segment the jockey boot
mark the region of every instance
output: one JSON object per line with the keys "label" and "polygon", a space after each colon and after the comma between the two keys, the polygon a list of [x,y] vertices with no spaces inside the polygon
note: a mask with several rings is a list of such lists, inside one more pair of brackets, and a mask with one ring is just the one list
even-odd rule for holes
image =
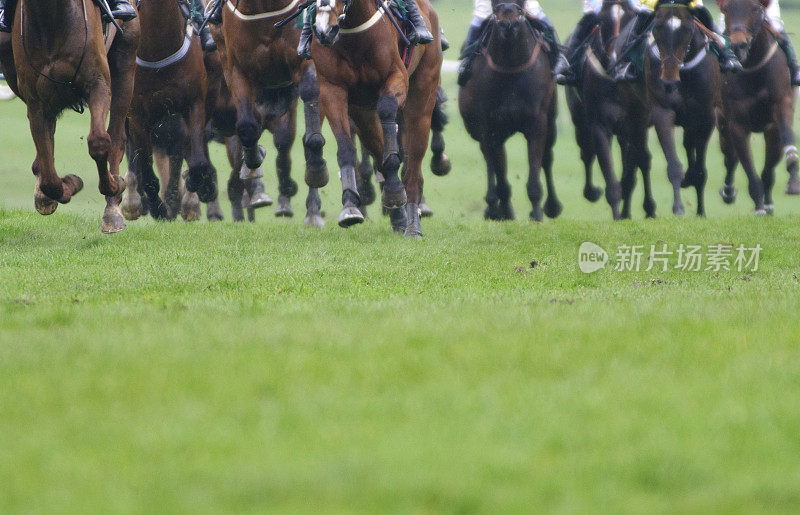
{"label": "jockey boot", "polygon": [[782,29],[779,33],[781,37],[778,41],[779,46],[785,54],[790,73],[791,83],[792,86],[800,86],[800,65],[798,65],[797,55],[796,54],[792,43],[786,31]]}
{"label": "jockey boot", "polygon": [[217,46],[212,36],[208,24],[204,24],[205,12],[205,7],[204,0],[190,0],[189,5],[189,12],[188,17],[197,31],[201,44],[202,49],[207,52],[212,52],[216,50]]}
{"label": "jockey boot", "polygon": [[634,81],[639,78],[640,74],[639,68],[643,67],[643,61],[646,48],[647,35],[654,16],[653,12],[646,9],[642,9],[636,12],[636,20],[632,34],[632,39],[623,50],[622,54],[617,63],[615,63],[610,71],[611,78],[616,82]]}
{"label": "jockey boot", "polygon": [[561,50],[561,46],[556,32],[554,27],[550,21],[546,16],[542,15],[541,17],[535,18],[528,18],[529,24],[535,29],[540,31],[548,44],[549,49],[547,53],[550,63],[552,74],[555,77],[564,76],[568,71],[570,67],[569,63]]}
{"label": "jockey boot", "polygon": [[592,11],[584,14],[567,40],[567,46],[565,51],[568,68],[556,73],[556,80],[558,84],[565,85],[577,85],[577,76],[575,68],[578,64],[583,53],[583,49],[586,41],[594,28],[598,22],[598,15]]}
{"label": "jockey boot", "polygon": [[224,4],[224,0],[212,0],[212,4],[209,10],[209,17],[208,19],[210,24],[218,25],[222,23],[222,10]]}
{"label": "jockey boot", "polygon": [[412,44],[426,44],[432,42],[434,38],[428,29],[424,19],[421,15],[415,0],[406,0],[408,20],[412,26],[412,30],[408,33],[408,38]]}
{"label": "jockey boot", "polygon": [[311,18],[307,8],[303,13],[303,25],[297,50],[297,55],[305,60],[309,60],[312,58],[310,49],[313,36],[313,30]]}
{"label": "jockey boot", "polygon": [[16,0],[0,0],[0,32],[5,32],[10,33],[13,29],[14,16],[16,4]]}
{"label": "jockey boot", "polygon": [[199,32],[199,36],[201,44],[202,49],[206,52],[212,52],[216,50],[217,46],[211,34],[210,28],[207,23]]}
{"label": "jockey boot", "polygon": [[737,72],[742,70],[742,66],[732,50],[727,39],[720,34],[713,20],[713,17],[708,9],[701,4],[692,9],[692,13],[702,25],[725,41],[725,45],[721,46],[713,38],[709,38],[710,44],[719,61],[722,72]]}
{"label": "jockey boot", "polygon": [[109,0],[108,3],[114,19],[125,22],[136,18],[137,14],[135,10],[128,0]]}
{"label": "jockey boot", "polygon": [[463,47],[463,51],[461,57],[461,62],[458,71],[458,86],[464,86],[471,76],[473,63],[475,58],[480,51],[480,46],[478,43],[484,33],[485,23],[474,24],[474,23],[469,26],[468,32]]}

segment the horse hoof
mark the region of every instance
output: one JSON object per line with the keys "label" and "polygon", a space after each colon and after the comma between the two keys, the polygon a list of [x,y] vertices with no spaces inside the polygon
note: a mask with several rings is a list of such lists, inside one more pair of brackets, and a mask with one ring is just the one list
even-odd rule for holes
{"label": "horse hoof", "polygon": [[[66,174],[62,179],[62,183],[66,186],[70,186],[72,192],[71,196],[73,196],[80,192],[83,188],[84,184],[82,180],[79,176],[72,174]],[[121,194],[125,189],[125,182],[123,178],[117,175],[112,177],[116,178],[117,184],[121,184],[120,189],[114,194]]]}
{"label": "horse hoof", "polygon": [[557,218],[561,214],[563,210],[563,206],[560,202],[556,201],[552,201],[548,199],[545,203],[544,208],[544,213],[547,217],[552,219]]}
{"label": "horse hoof", "polygon": [[222,221],[224,218],[224,216],[218,202],[214,201],[207,204],[206,213],[207,219],[209,222]]}
{"label": "horse hoof", "polygon": [[278,206],[276,207],[275,214],[276,217],[293,217],[294,214],[291,205],[290,198],[282,195],[280,195],[278,201]]}
{"label": "horse hoof", "polygon": [[790,180],[787,184],[786,188],[785,193],[789,195],[800,195],[800,181],[796,181]]}
{"label": "horse hoof", "polygon": [[766,212],[766,214],[770,215],[774,215],[774,204],[765,204],[764,208]]}
{"label": "horse hoof", "polygon": [[397,209],[402,208],[406,205],[407,199],[406,192],[404,187],[401,187],[395,191],[391,191],[383,190],[382,199],[383,206],[388,209]]}
{"label": "horse hoof", "polygon": [[248,207],[255,209],[263,207],[271,206],[273,203],[273,201],[266,192],[257,192],[259,193],[254,193],[250,200]]}
{"label": "horse hoof", "polygon": [[311,188],[321,188],[327,185],[329,181],[329,175],[327,167],[323,162],[323,165],[318,167],[307,166],[305,173],[305,183]]}
{"label": "horse hoof", "polygon": [[356,224],[364,223],[364,217],[356,206],[347,206],[342,209],[339,216],[338,223],[340,227],[346,228]]}
{"label": "horse hoof", "polygon": [[535,207],[530,213],[529,217],[531,221],[537,222],[541,222],[543,218],[543,212],[541,208],[539,207]]}
{"label": "horse hoof", "polygon": [[123,197],[121,205],[121,212],[126,220],[135,220],[142,216],[142,199],[136,190],[132,188],[127,190]]}
{"label": "horse hoof", "polygon": [[58,202],[51,199],[42,193],[39,192],[34,194],[34,201],[35,207],[38,213],[42,215],[49,215],[53,214],[56,210],[58,206]]}
{"label": "horse hoof", "polygon": [[754,215],[757,216],[765,216],[767,215],[767,211],[766,208],[757,208],[756,210],[755,208]]}
{"label": "horse hoof", "polygon": [[678,217],[683,217],[685,214],[685,210],[683,206],[679,206],[673,206],[673,214]]}
{"label": "horse hoof", "polygon": [[419,204],[419,215],[423,218],[432,217],[434,213],[433,212],[429,205],[425,202],[424,201]]}
{"label": "horse hoof", "polygon": [[729,204],[733,204],[736,200],[738,193],[735,187],[730,187],[724,186],[718,191],[724,203]]}
{"label": "horse hoof", "polygon": [[585,187],[583,192],[584,198],[591,202],[597,202],[601,197],[603,192],[602,188],[595,186],[590,187]]}
{"label": "horse hoof", "polygon": [[322,228],[326,225],[323,219],[319,214],[307,214],[303,222],[305,226],[317,228]]}
{"label": "horse hoof", "polygon": [[420,239],[422,236],[419,211],[419,206],[413,203],[408,203],[405,208],[406,222],[406,226],[403,232],[404,236],[416,239]]}
{"label": "horse hoof", "polygon": [[199,199],[197,194],[189,192],[186,192],[181,201],[180,210],[180,214],[183,220],[188,222],[195,221],[199,221],[201,216]]}
{"label": "horse hoof", "polygon": [[437,160],[437,156],[432,157],[431,164],[431,170],[434,175],[439,176],[445,176],[450,172],[452,168],[452,164],[450,158],[444,153],[442,153]]}
{"label": "horse hoof", "polygon": [[107,205],[103,214],[101,230],[103,234],[110,234],[119,232],[125,229],[126,227],[123,217],[119,209],[116,205]]}
{"label": "horse hoof", "polygon": [[247,165],[243,164],[240,170],[240,180],[244,181],[252,179],[258,179],[263,178],[263,173],[260,167],[254,168],[252,169],[247,167]]}

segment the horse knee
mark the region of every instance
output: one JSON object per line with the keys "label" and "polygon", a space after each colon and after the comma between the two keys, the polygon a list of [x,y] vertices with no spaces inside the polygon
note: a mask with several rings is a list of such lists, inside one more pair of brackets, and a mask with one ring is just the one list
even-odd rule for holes
{"label": "horse knee", "polygon": [[110,151],[112,142],[108,133],[104,131],[100,132],[92,132],[87,139],[89,154],[95,161],[99,160],[106,159]]}

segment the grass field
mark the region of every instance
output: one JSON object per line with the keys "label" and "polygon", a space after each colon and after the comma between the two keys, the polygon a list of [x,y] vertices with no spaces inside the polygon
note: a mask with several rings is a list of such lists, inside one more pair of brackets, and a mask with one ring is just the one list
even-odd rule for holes
{"label": "grass field", "polygon": [[[800,297],[800,200],[777,193],[775,217],[753,217],[742,176],[738,204],[724,207],[716,192],[724,173],[716,142],[712,145],[706,219],[674,219],[664,164],[655,141],[653,178],[660,219],[643,221],[639,190],[634,221],[611,223],[608,205],[582,200],[582,169],[565,108],[560,116],[555,179],[565,209],[561,219],[530,224],[521,139],[508,148],[518,221],[500,224],[482,221],[485,172],[477,146],[467,137],[455,108],[455,76],[446,75],[452,121],[445,135],[455,167],[449,177],[427,176],[426,194],[437,215],[423,222],[424,240],[411,242],[395,236],[378,216],[346,232],[334,224],[341,191],[335,181],[322,193],[329,227],[318,231],[302,228],[301,219],[277,220],[264,208],[255,224],[232,224],[229,220],[219,224],[137,221],[113,237],[100,235],[101,198],[85,142],[89,119],[66,114],[56,135],[59,171],[81,174],[87,189],[48,218],[32,210],[32,147],[21,102],[0,105],[0,512],[348,511],[471,512],[551,511],[662,512],[796,512],[800,504],[800,362],[797,308]],[[619,245],[761,245],[758,271],[601,271],[586,276],[577,267],[578,246],[592,240],[613,255]],[[437,6],[452,43],[460,43],[471,14],[466,1],[440,0]],[[543,2],[564,38],[580,7]],[[788,26],[800,22],[791,5],[784,8]],[[226,170],[221,147],[212,156],[220,171]],[[267,176],[268,192],[277,197],[275,177]],[[781,192],[787,176],[781,167],[777,187]],[[335,147],[325,149],[330,163],[335,163]],[[695,205],[686,191],[687,213]]]}

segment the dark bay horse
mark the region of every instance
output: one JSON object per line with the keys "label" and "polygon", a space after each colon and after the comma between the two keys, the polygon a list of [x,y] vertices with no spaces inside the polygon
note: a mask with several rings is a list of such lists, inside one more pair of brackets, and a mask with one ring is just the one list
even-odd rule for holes
{"label": "dark bay horse", "polygon": [[[724,76],[722,82],[722,115],[719,121],[721,146],[725,157],[726,174],[725,185],[719,192],[726,203],[735,202],[734,174],[737,164],[741,161],[749,182],[749,193],[755,205],[755,214],[773,213],[772,191],[775,180],[775,169],[781,158],[785,156],[789,179],[786,192],[790,194],[800,194],[800,180],[798,176],[798,155],[793,132],[794,94],[786,61],[774,36],[764,26],[767,22],[762,4],[756,0],[727,0],[721,7],[733,49],[745,69],[741,73]],[[750,134],[763,131],[766,145],[764,168],[760,179],[756,172],[750,145]]]}
{"label": "dark bay horse", "polygon": [[226,80],[236,111],[236,132],[244,152],[244,162],[248,170],[259,170],[265,155],[258,142],[264,130],[269,129],[273,134],[274,145],[277,149],[276,168],[279,184],[279,194],[277,216],[293,216],[289,199],[298,192],[298,185],[291,177],[291,149],[295,139],[298,96],[303,99],[305,110],[306,130],[303,138],[306,160],[305,180],[308,186],[306,223],[313,226],[323,226],[320,209],[322,205],[318,190],[329,182],[327,167],[322,155],[324,141],[321,132],[317,79],[312,64],[299,58],[296,51],[300,34],[290,23],[279,28],[274,25],[296,11],[299,0],[239,0],[223,4],[223,23],[215,38],[219,48]]}
{"label": "dark bay horse", "polygon": [[524,133],[528,146],[529,171],[527,189],[532,206],[530,220],[542,221],[540,169],[544,167],[548,194],[543,213],[552,219],[561,213],[562,207],[555,192],[552,175],[553,153],[552,148],[556,138],[556,88],[548,57],[542,46],[547,44],[539,34],[535,33],[525,18],[523,0],[497,1],[493,3],[494,13],[489,22],[485,48],[474,62],[472,77],[459,91],[459,106],[467,131],[478,142],[487,164],[488,184],[484,217],[493,220],[515,219],[510,199],[511,187],[508,180],[504,144],[515,133]]}
{"label": "dark bay horse", "polygon": [[135,69],[135,54],[139,41],[139,21],[135,19],[122,25],[124,32],[115,35],[109,49],[104,39],[101,11],[91,0],[21,0],[16,12],[12,37],[13,54],[6,38],[0,50],[0,61],[9,86],[26,103],[31,132],[36,148],[36,157],[32,166],[36,181],[34,200],[37,211],[44,215],[52,214],[60,203],[66,203],[83,188],[81,178],[71,174],[59,177],[54,166],[54,138],[57,117],[67,108],[81,109],[87,104],[91,114],[91,128],[87,140],[89,152],[97,167],[99,178],[99,191],[107,198],[102,223],[102,231],[109,234],[126,228],[119,207],[125,182],[119,175],[119,165],[123,157],[126,139],[124,126],[132,95]]}
{"label": "dark bay horse", "polygon": [[[153,132],[162,124],[170,122],[170,117],[175,117],[178,124],[176,135],[184,136],[185,143],[177,141],[184,151],[173,156],[168,168],[171,180],[161,185],[166,189],[170,183],[174,189],[179,181],[184,155],[189,168],[186,183],[187,191],[197,193],[202,202],[215,202],[217,194],[216,180],[207,155],[204,140],[206,120],[207,77],[199,39],[186,32],[186,21],[176,0],[139,0],[138,5],[143,37],[137,52],[137,70],[128,128],[130,140],[129,166],[141,191],[146,195],[150,214],[155,218],[174,218],[178,214],[174,202],[171,209],[159,196],[160,182],[153,168]],[[135,202],[135,193],[132,188],[125,197],[125,216],[132,220],[139,216],[140,205]],[[182,206],[184,215],[191,212],[188,206]],[[191,195],[183,195],[184,200],[193,202]],[[162,150],[173,143],[161,144]]]}
{"label": "dark bay horse", "polygon": [[[632,14],[626,10],[627,5],[617,0],[605,0],[598,15],[599,25],[593,30],[582,68],[578,87],[567,87],[567,101],[574,126],[576,139],[581,151],[581,158],[584,163],[586,178],[584,196],[591,201],[597,200],[601,193],[592,183],[592,165],[596,157],[606,183],[605,195],[615,220],[630,216],[630,193],[633,188],[636,167],[642,168],[645,185],[645,209],[647,216],[654,216],[655,204],[652,199],[649,182],[649,155],[646,149],[647,110],[644,101],[643,84],[639,83],[618,86],[605,71],[615,61],[623,44],[620,39],[621,27],[632,21]],[[622,150],[624,191],[615,173],[612,157],[612,139],[615,135]],[[627,200],[621,215],[619,205],[624,193]],[[631,128],[643,126],[645,130]]]}
{"label": "dark bay horse", "polygon": [[[654,126],[668,164],[667,173],[674,194],[673,211],[674,215],[684,215],[684,208],[680,194],[680,187],[694,186],[697,194],[697,216],[705,216],[704,191],[707,175],[705,160],[709,140],[716,124],[716,113],[720,106],[719,88],[721,74],[717,58],[708,47],[707,37],[684,1],[662,2],[656,9],[653,30],[654,44],[649,46],[646,58],[645,73],[651,120]],[[683,144],[686,151],[688,166],[685,174],[675,148],[674,126],[683,127]]]}
{"label": "dark bay horse", "polygon": [[[376,169],[383,181],[382,190],[383,206],[389,210],[393,228],[413,237],[421,236],[419,205],[422,199],[423,182],[421,166],[427,147],[440,78],[442,58],[438,17],[427,0],[418,1],[420,10],[435,40],[430,44],[409,49],[413,54],[407,67],[400,52],[401,38],[384,12],[371,0],[317,0],[312,54],[319,78],[320,103],[336,137],[343,192],[339,224],[344,227],[363,222],[364,217],[358,208],[361,202],[356,181],[357,152],[353,142],[350,124],[351,116],[357,127],[359,136],[372,155]],[[398,174],[402,162],[404,166],[401,180]]]}

